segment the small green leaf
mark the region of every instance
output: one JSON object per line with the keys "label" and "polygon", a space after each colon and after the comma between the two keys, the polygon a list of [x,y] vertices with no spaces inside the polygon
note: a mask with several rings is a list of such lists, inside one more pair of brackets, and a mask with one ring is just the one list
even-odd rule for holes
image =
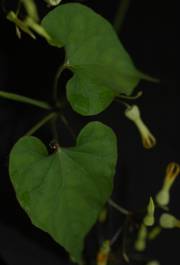
{"label": "small green leaf", "polygon": [[123,93],[129,95],[131,94],[141,78],[148,79],[150,78],[139,72],[135,67],[130,57],[119,40],[113,28],[109,22],[89,8],[81,4],[73,3],[61,5],[53,10],[43,19],[42,24],[54,41],[60,45],[65,47],[67,61],[66,65],[74,74],[67,84],[67,97],[73,109],[83,115],[93,115],[101,112],[109,106],[115,97]]}
{"label": "small green leaf", "polygon": [[67,148],[58,148],[56,152],[50,155],[44,145],[38,138],[32,137],[23,137],[16,143],[11,152],[10,157],[10,166],[9,168],[11,180],[15,189],[18,201],[30,217],[33,224],[38,227],[47,232],[60,244],[67,250],[75,261],[80,262],[83,248],[84,239],[87,234],[96,221],[104,205],[110,196],[112,191],[117,155],[116,138],[113,132],[110,128],[99,122],[92,122],[83,128],[78,137],[77,142],[75,147]]}

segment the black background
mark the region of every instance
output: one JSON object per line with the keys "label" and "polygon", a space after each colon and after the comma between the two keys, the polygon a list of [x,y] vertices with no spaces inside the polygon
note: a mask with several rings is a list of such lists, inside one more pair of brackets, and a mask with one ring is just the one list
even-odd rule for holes
{"label": "black background", "polygon": [[[165,1],[161,0],[141,1],[133,0],[131,4],[120,35],[120,39],[138,67],[144,72],[161,79],[160,85],[143,82],[137,87],[145,93],[137,102],[141,109],[143,117],[157,139],[157,146],[153,149],[148,151],[143,149],[137,130],[123,115],[124,108],[115,102],[104,112],[96,117],[86,118],[72,112],[70,107],[65,109],[66,115],[76,134],[87,121],[99,119],[103,121],[114,129],[118,137],[119,151],[119,160],[114,188],[113,199],[128,209],[135,210],[144,208],[147,204],[150,195],[155,195],[161,185],[167,163],[173,161],[180,162],[179,117],[179,98],[178,77],[177,56],[178,52],[177,45],[177,30],[178,10],[177,1]],[[46,114],[43,110],[20,104],[0,99],[0,255],[9,265],[34,264],[52,265],[68,263],[67,254],[46,234],[32,226],[28,218],[18,204],[7,173],[9,151],[16,140],[20,137],[36,122]],[[14,26],[6,20],[4,15],[1,11],[0,24],[0,90],[17,93],[38,99],[52,101],[51,92],[54,73],[63,59],[63,51],[50,47],[41,38],[36,42],[25,36],[19,41],[15,35]],[[148,249],[147,255],[159,260],[162,265],[178,265],[180,261],[179,256],[179,249],[180,239],[178,230],[165,231]],[[112,22],[118,2],[114,0],[109,1],[101,0],[83,1]],[[172,213],[179,217],[180,183],[178,179],[172,189],[171,202]],[[71,145],[73,141],[70,134],[63,124],[59,123],[59,128],[61,132],[61,144],[65,146]],[[108,226],[108,235],[112,237],[119,224],[119,220],[112,210],[111,220]],[[51,132],[48,127],[41,129],[36,135],[48,143],[52,138]],[[42,15],[48,11],[42,3],[40,6]],[[91,254],[90,250],[96,244],[91,242],[89,248],[89,257]],[[68,74],[65,73],[62,83],[66,80]]]}

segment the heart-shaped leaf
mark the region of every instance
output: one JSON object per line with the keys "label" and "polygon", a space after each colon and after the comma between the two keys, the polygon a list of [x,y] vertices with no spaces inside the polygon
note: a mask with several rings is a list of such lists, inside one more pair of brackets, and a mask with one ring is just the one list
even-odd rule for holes
{"label": "heart-shaped leaf", "polygon": [[111,195],[117,157],[116,137],[110,128],[99,122],[91,122],[83,128],[77,139],[77,143],[75,147],[67,148],[58,148],[56,152],[50,155],[42,142],[37,137],[23,137],[16,143],[11,152],[10,157],[10,168],[9,168],[11,180],[15,189],[18,200],[31,219],[32,223],[36,226],[47,232],[60,244],[68,251],[75,261],[80,262],[84,238],[96,221],[99,213],[106,202]]}
{"label": "heart-shaped leaf", "polygon": [[138,71],[135,67],[130,57],[119,40],[113,28],[109,22],[89,8],[83,5],[76,3],[71,3],[67,4],[61,5],[53,10],[43,19],[42,24],[45,28],[58,47],[63,46],[65,47],[67,61],[66,65],[74,74],[67,84],[67,97],[73,109],[83,115],[93,115],[99,113],[109,106],[115,97],[123,93],[128,95],[131,94],[141,78],[150,79]]}

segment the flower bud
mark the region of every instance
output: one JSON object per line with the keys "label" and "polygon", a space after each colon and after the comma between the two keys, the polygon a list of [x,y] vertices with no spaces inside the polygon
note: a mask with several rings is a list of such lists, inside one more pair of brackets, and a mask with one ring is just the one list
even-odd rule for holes
{"label": "flower bud", "polygon": [[52,6],[56,6],[63,0],[44,0],[46,1],[48,5]]}
{"label": "flower bud", "polygon": [[144,251],[146,247],[146,241],[147,233],[147,229],[145,225],[143,224],[142,224],[138,233],[138,236],[136,241],[135,242],[135,246],[134,246],[137,251]]}
{"label": "flower bud", "polygon": [[146,264],[149,265],[160,265],[159,261],[155,260],[151,260],[153,261],[150,261]]}
{"label": "flower bud", "polygon": [[165,213],[161,215],[160,220],[160,224],[162,228],[170,229],[178,227],[180,227],[180,222],[177,218],[170,214],[166,213]]}
{"label": "flower bud", "polygon": [[156,196],[156,200],[159,205],[161,206],[165,206],[169,204],[170,199],[170,195],[168,190],[165,190],[161,189]]}
{"label": "flower bud", "polygon": [[157,226],[155,227],[149,232],[148,237],[149,240],[153,240],[159,235],[161,231],[161,227]]}
{"label": "flower bud", "polygon": [[145,148],[149,149],[155,146],[156,142],[156,140],[155,138],[148,128],[144,123],[141,117],[140,111],[137,105],[133,105],[133,106],[127,108],[125,112],[125,116],[129,119],[134,122],[134,123],[137,127],[140,133],[142,139],[142,143]]}
{"label": "flower bud", "polygon": [[147,226],[152,226],[154,223],[155,222],[154,217],[155,208],[154,203],[152,197],[150,197],[149,203],[147,209],[147,213],[145,217],[144,218],[143,223]]}
{"label": "flower bud", "polygon": [[136,241],[135,244],[135,249],[140,252],[144,251],[146,247],[146,241],[144,239],[140,239]]}

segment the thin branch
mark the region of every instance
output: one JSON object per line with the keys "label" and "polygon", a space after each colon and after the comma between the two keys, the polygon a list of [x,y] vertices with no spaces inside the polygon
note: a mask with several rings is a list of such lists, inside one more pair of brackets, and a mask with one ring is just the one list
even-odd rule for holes
{"label": "thin branch", "polygon": [[121,226],[116,232],[110,241],[110,244],[111,246],[115,243],[122,232],[122,231],[123,230]]}
{"label": "thin branch", "polygon": [[129,9],[130,1],[131,0],[121,0],[118,7],[117,6],[117,10],[115,16],[114,23],[113,23],[115,30],[119,33],[121,31],[122,27],[123,24],[128,10]]}
{"label": "thin branch", "polygon": [[132,213],[130,212],[116,203],[112,200],[110,198],[108,202],[109,204],[110,205],[114,208],[120,212],[124,215],[129,215]]}
{"label": "thin branch", "polygon": [[128,230],[127,232],[128,226],[128,218],[126,218],[124,225],[124,230],[122,242],[122,255],[126,263],[129,263],[130,261],[129,257],[126,250],[127,238],[127,234]]}
{"label": "thin branch", "polygon": [[24,135],[29,136],[33,134],[45,124],[50,120],[54,118],[57,114],[53,112],[54,113],[51,113],[43,118],[28,131],[28,132]]}
{"label": "thin branch", "polygon": [[37,100],[23,96],[13,93],[2,91],[0,91],[0,97],[15,101],[23,103],[28,104],[44,109],[48,110],[51,109],[51,106],[47,103],[46,102]]}

